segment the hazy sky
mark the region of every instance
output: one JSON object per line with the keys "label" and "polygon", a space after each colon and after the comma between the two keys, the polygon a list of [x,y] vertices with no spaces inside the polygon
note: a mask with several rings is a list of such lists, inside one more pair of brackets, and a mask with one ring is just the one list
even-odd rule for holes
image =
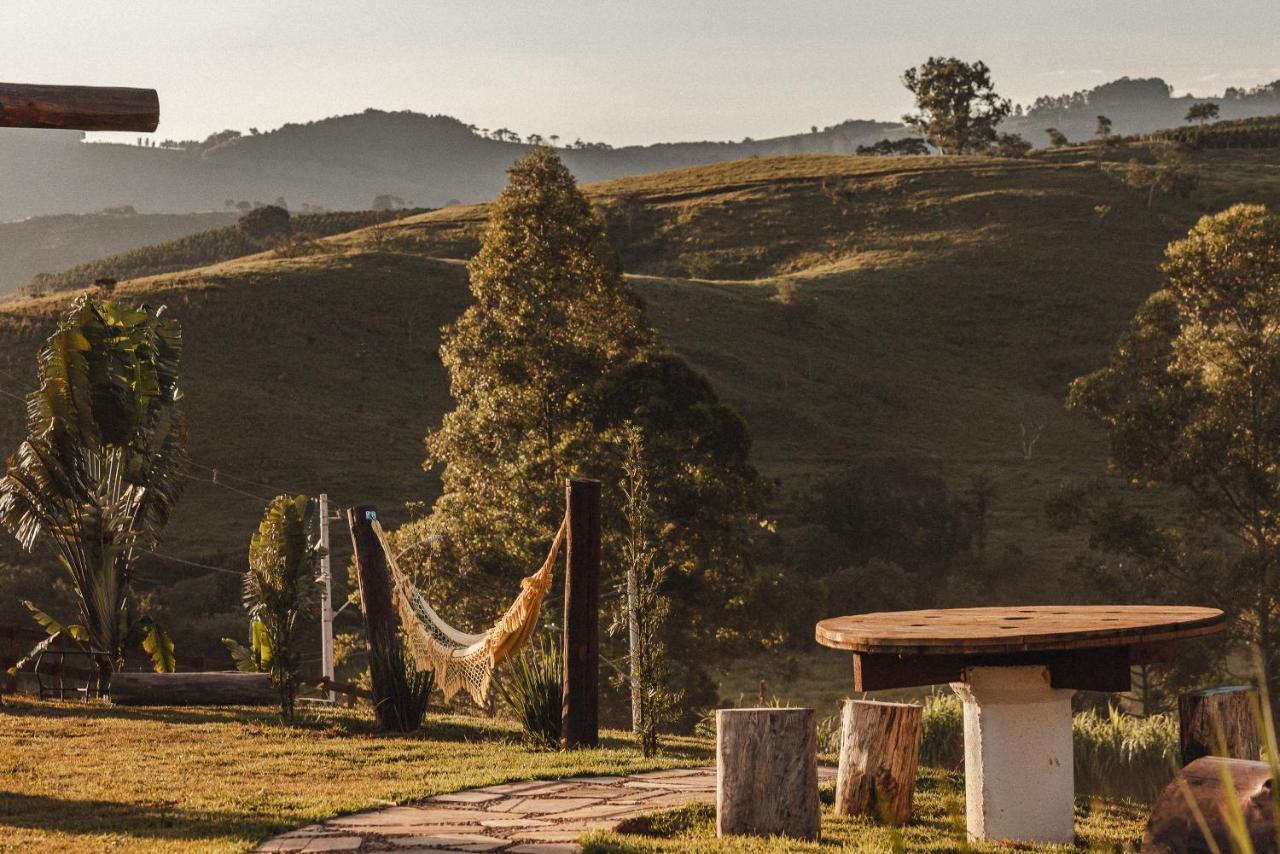
{"label": "hazy sky", "polygon": [[897,119],[910,103],[898,80],[903,69],[935,53],[987,61],[1000,91],[1018,101],[1093,85],[1123,75],[1165,77],[1179,92],[1216,93],[1230,85],[1251,85],[1280,78],[1280,0],[1109,0],[858,0],[630,0],[527,0],[523,2],[407,0],[0,0],[0,80],[27,82],[133,85],[158,88],[162,107],[161,137],[196,138],[222,128],[270,127],[373,107],[450,114],[477,126],[622,144],[667,140],[764,138],[855,118]]}

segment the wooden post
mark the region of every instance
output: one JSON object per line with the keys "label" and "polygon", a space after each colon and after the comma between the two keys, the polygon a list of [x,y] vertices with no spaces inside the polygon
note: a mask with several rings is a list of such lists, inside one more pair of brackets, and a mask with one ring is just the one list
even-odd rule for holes
{"label": "wooden post", "polygon": [[154,132],[159,121],[159,102],[156,90],[113,87],[64,86],[0,83],[0,127],[12,127],[98,131]]}
{"label": "wooden post", "polygon": [[1223,756],[1236,759],[1257,760],[1261,754],[1261,741],[1253,711],[1255,690],[1247,686],[1231,686],[1186,693],[1179,696],[1179,715],[1182,764],[1187,765],[1204,756]]}
{"label": "wooden post", "polygon": [[[386,660],[387,652],[400,643],[397,633],[398,622],[393,604],[387,560],[379,540],[372,528],[372,523],[377,517],[376,507],[362,504],[346,511],[357,563],[359,595],[366,633],[366,646],[369,656],[374,695],[380,699],[395,694],[395,686],[390,682],[397,677],[379,664]],[[374,702],[374,711],[380,728],[391,729],[395,723],[386,717],[390,712],[383,703]]]}
{"label": "wooden post", "polygon": [[787,708],[756,708],[752,709],[722,709],[717,712],[717,782],[716,805],[718,835],[786,836],[797,839],[816,840],[821,832],[816,757],[816,717],[813,709]]}
{"label": "wooden post", "polygon": [[841,744],[834,812],[838,815],[848,816],[864,814],[877,817],[889,824],[899,826],[910,821],[922,730],[922,709],[919,705],[846,700],[843,707]]}
{"label": "wooden post", "polygon": [[601,558],[601,484],[598,480],[568,479],[566,489],[567,510],[569,523],[567,540],[563,642],[564,666],[561,732],[561,746],[565,748],[595,747],[598,743],[599,623],[599,582]]}
{"label": "wooden post", "polygon": [[[1235,851],[1239,849],[1231,832],[1228,817],[1235,811],[1229,805],[1233,800],[1243,817],[1247,833],[1255,851],[1276,852],[1276,817],[1271,798],[1271,768],[1266,762],[1210,757],[1200,758],[1183,769],[1165,789],[1152,809],[1145,831],[1141,851],[1147,854],[1207,854],[1211,851]],[[1206,840],[1200,821],[1204,822],[1212,843]]]}

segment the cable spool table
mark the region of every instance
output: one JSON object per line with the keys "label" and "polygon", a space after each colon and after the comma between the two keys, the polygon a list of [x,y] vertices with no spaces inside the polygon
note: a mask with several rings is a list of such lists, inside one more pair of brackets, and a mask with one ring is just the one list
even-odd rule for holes
{"label": "cable spool table", "polygon": [[1221,631],[1227,618],[1219,609],[1181,606],[1028,606],[949,609],[878,613],[830,618],[817,623],[816,638],[820,644],[854,653],[854,689],[859,692],[949,683],[961,698],[964,711],[965,771],[967,827],[971,839],[1061,843],[1073,842],[1074,793],[1071,698],[1076,690],[1119,692],[1130,690],[1131,665],[1172,661],[1177,640]]}

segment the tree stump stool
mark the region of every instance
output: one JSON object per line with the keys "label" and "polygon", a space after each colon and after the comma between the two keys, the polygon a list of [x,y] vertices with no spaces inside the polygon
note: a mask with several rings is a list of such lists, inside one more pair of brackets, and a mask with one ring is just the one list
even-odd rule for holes
{"label": "tree stump stool", "polygon": [[721,709],[717,714],[717,835],[785,836],[797,839],[816,840],[821,833],[816,754],[816,722],[814,709],[786,708]]}
{"label": "tree stump stool", "polygon": [[875,816],[893,826],[906,824],[911,819],[913,791],[916,779],[922,730],[922,708],[917,705],[864,701],[846,700],[843,707],[841,743],[834,813],[846,816],[863,814]]}
{"label": "tree stump stool", "polygon": [[1232,686],[1185,693],[1179,696],[1179,715],[1182,764],[1187,765],[1204,756],[1221,756],[1238,759],[1257,760],[1261,754],[1261,741],[1253,711],[1254,689],[1247,686]]}
{"label": "tree stump stool", "polygon": [[[1271,798],[1271,767],[1265,762],[1215,757],[1202,757],[1184,768],[1165,789],[1154,806],[1145,830],[1141,851],[1145,854],[1204,854],[1236,850],[1225,814],[1238,809],[1243,818],[1254,852],[1276,852],[1275,816]],[[1237,804],[1234,809],[1228,805],[1233,801]]]}

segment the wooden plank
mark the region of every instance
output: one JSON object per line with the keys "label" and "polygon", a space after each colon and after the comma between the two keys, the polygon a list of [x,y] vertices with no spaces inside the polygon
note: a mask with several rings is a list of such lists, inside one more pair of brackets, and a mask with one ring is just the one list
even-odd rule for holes
{"label": "wooden plank", "polygon": [[1156,644],[1220,631],[1227,620],[1222,610],[1184,606],[1031,606],[1023,607],[947,609],[881,613],[831,618],[818,623],[814,634],[819,643],[830,647],[865,653],[942,654],[1008,653]]}
{"label": "wooden plank", "polygon": [[97,131],[154,132],[158,126],[160,113],[158,94],[152,89],[0,83],[0,127],[11,127]]}
{"label": "wooden plank", "polygon": [[271,683],[270,674],[230,671],[194,673],[139,673],[121,672],[112,674],[109,693],[113,704],[131,706],[181,706],[188,705],[215,706],[224,705],[269,706],[279,703],[279,692]]}
{"label": "wooden plank", "polygon": [[958,654],[936,655],[854,654],[854,690],[859,692],[917,687],[966,681],[965,670],[971,667],[1044,666],[1049,668],[1052,688],[1118,693],[1131,690],[1131,674],[1129,648],[1121,646],[1080,651],[1057,651],[962,655]]}
{"label": "wooden plank", "polygon": [[601,483],[595,480],[569,479],[566,488],[568,522],[563,643],[564,665],[561,746],[566,748],[595,747],[598,743],[599,649],[599,595],[601,552]]}

